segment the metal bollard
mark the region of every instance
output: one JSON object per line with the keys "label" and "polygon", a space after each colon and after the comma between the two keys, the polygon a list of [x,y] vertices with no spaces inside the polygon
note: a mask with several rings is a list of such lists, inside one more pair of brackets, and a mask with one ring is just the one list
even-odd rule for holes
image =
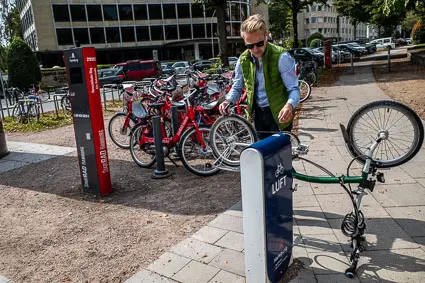
{"label": "metal bollard", "polygon": [[354,75],[354,68],[353,57],[353,53],[350,53],[351,63],[351,70]]}
{"label": "metal bollard", "polygon": [[[2,118],[3,121],[5,119],[3,109],[2,103],[0,98],[0,110]],[[6,98],[5,100],[7,100]]]}
{"label": "metal bollard", "polygon": [[165,167],[164,155],[163,148],[162,140],[161,123],[160,119],[162,119],[158,116],[154,116],[156,117],[153,117],[153,121],[154,139],[155,143],[156,165],[156,170],[153,172],[152,177],[154,179],[160,179],[169,177],[171,174]]}
{"label": "metal bollard", "polygon": [[103,91],[103,98],[104,107],[105,111],[107,108],[106,97],[105,92],[105,88],[103,86],[102,90],[103,89],[102,93]]}
{"label": "metal bollard", "polygon": [[111,87],[112,93],[112,100],[113,106],[115,104],[114,95],[114,87],[113,86]]}
{"label": "metal bollard", "polygon": [[391,72],[391,57],[390,53],[391,49],[390,46],[387,47],[388,51],[388,71]]}

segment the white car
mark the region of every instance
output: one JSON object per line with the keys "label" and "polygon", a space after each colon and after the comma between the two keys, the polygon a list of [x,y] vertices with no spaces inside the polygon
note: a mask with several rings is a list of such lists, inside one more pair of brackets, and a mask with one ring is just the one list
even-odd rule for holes
{"label": "white car", "polygon": [[228,57],[229,65],[230,66],[236,66],[236,65],[238,58],[238,57],[231,56],[233,57]]}
{"label": "white car", "polygon": [[187,61],[181,61],[173,64],[172,66],[175,70],[175,73],[178,74],[183,74],[189,69],[190,65],[191,64]]}

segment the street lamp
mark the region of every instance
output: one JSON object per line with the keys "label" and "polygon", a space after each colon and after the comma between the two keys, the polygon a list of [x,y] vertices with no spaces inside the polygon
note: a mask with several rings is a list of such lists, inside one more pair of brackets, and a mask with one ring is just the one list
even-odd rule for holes
{"label": "street lamp", "polygon": [[212,52],[212,58],[214,58],[214,47],[213,36],[214,38],[213,33],[213,19],[216,12],[216,11],[215,9],[211,18],[211,36]]}

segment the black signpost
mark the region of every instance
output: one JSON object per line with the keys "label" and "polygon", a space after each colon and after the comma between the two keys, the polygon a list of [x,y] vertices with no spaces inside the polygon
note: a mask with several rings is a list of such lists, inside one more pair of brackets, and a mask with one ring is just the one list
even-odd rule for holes
{"label": "black signpost", "polygon": [[75,135],[78,153],[81,180],[84,191],[91,194],[102,196],[110,194],[112,190],[106,141],[98,78],[96,52],[94,48],[90,47],[84,47],[82,48],[74,48],[64,51],[64,60],[66,65],[69,88]]}

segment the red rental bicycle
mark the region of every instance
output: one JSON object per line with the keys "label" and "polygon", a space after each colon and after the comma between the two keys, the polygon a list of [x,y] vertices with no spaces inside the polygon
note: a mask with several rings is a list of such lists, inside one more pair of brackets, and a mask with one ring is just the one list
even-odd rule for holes
{"label": "red rental bicycle", "polygon": [[[203,89],[196,87],[182,99],[186,106],[186,113],[175,136],[167,137],[164,125],[164,117],[161,115],[161,127],[164,156],[168,156],[172,148],[178,145],[178,152],[181,160],[186,169],[195,174],[201,176],[208,176],[216,173],[220,170],[213,165],[215,158],[209,144],[209,137],[210,127],[203,125],[199,125],[196,121],[197,114],[199,115],[197,108],[192,105],[192,100],[196,101],[196,96],[199,96]],[[156,162],[154,138],[151,120],[147,123],[141,124],[135,127],[131,135],[130,142],[130,148],[131,156],[138,166],[145,168],[149,168]],[[162,103],[150,104],[149,107],[160,109],[164,105],[163,101]]]}

